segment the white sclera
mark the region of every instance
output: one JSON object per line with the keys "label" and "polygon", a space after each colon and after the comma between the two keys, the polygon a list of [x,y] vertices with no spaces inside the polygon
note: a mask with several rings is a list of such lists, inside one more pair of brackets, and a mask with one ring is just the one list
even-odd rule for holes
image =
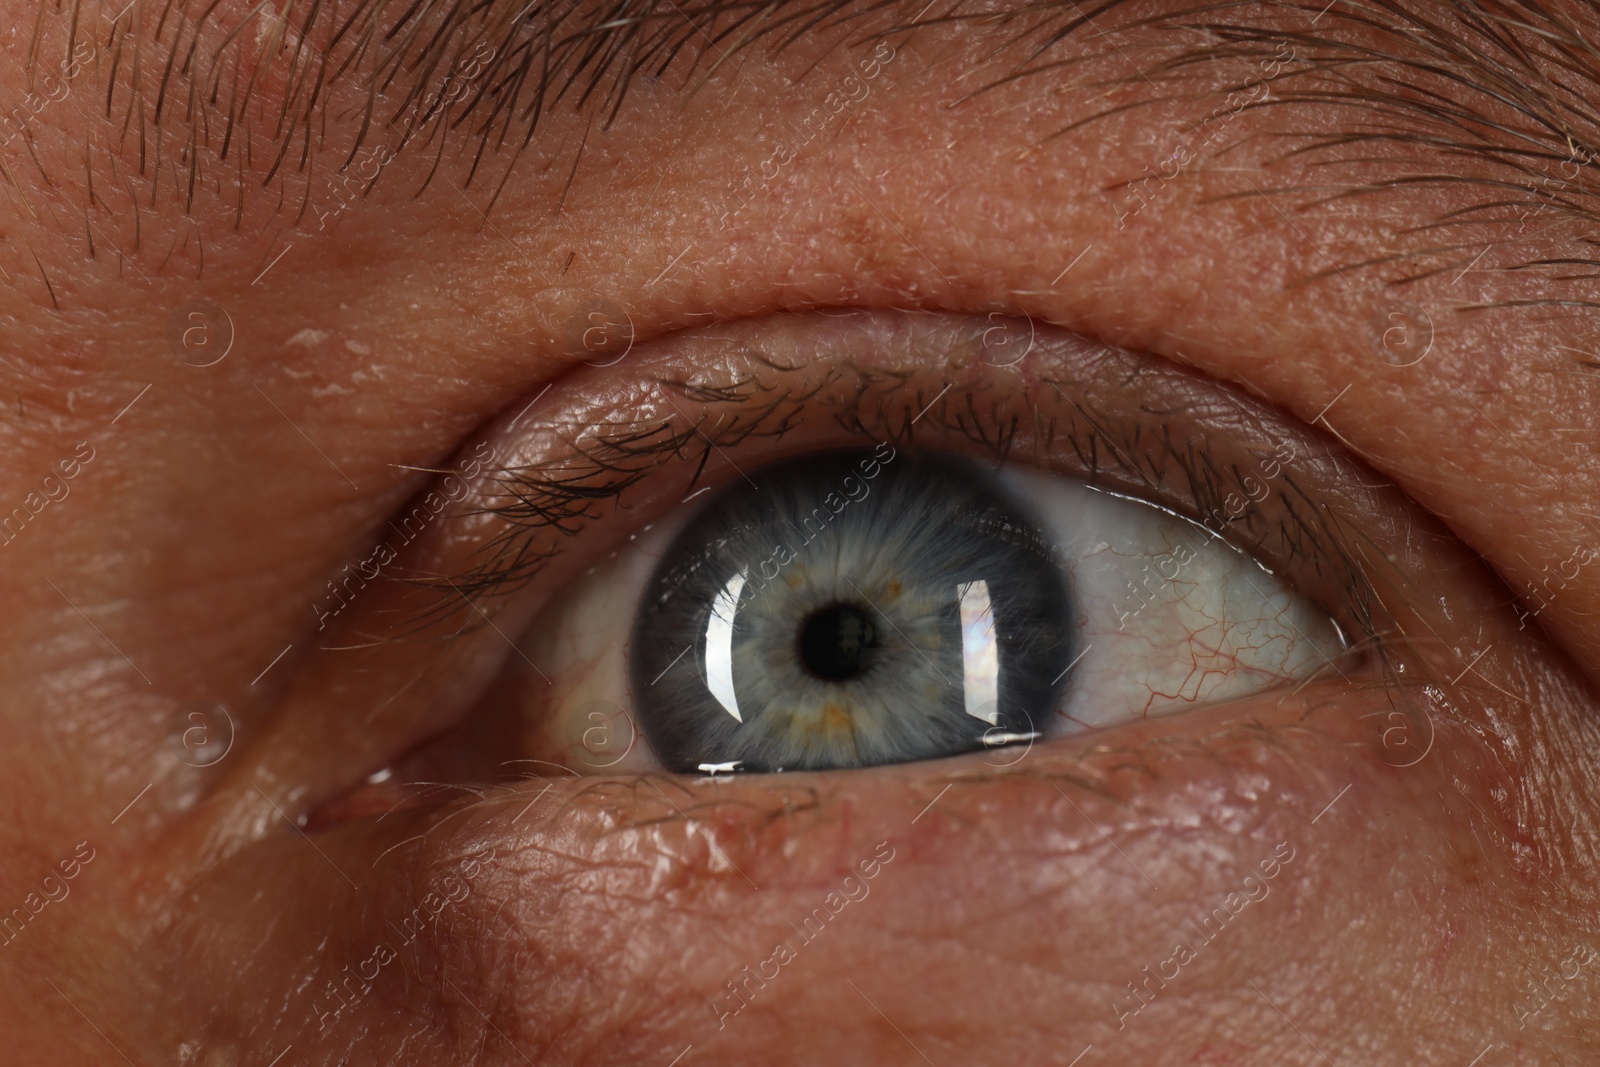
{"label": "white sclera", "polygon": [[[1198,705],[1246,697],[1330,670],[1346,648],[1329,614],[1288,588],[1253,559],[1196,524],[1149,504],[1092,488],[1065,476],[1010,467],[999,478],[1043,526],[1069,579],[1078,645],[1053,723],[1039,727],[1047,738],[1193,709]],[[626,710],[635,706],[625,681],[628,631],[652,569],[695,509],[691,506],[674,511],[556,595],[521,641],[524,652],[554,684],[532,675],[525,681],[530,741],[583,773],[594,773],[594,758],[575,744],[583,729],[575,710],[599,698]],[[983,636],[991,625],[974,587],[961,598],[971,610],[964,629],[964,657],[975,681],[986,678]],[[632,774],[660,768],[642,742],[606,758],[604,773]],[[683,659],[672,669],[699,670],[692,636],[686,634]],[[982,700],[970,699],[969,710],[988,721]],[[995,686],[1004,680],[1005,664],[999,661]]]}
{"label": "white sclera", "polygon": [[1143,502],[1108,493],[1060,476],[1013,469],[1001,475],[1013,493],[1027,502],[1054,541],[1070,580],[1079,644],[1050,733],[1060,735],[1189,710],[1200,704],[1235,700],[1328,671],[1346,648],[1328,612],[1288,588],[1256,561],[1200,525]]}
{"label": "white sclera", "polygon": [[[520,650],[550,681],[527,672],[519,683],[530,747],[543,759],[556,759],[580,773],[633,774],[657,772],[661,766],[642,739],[630,744],[637,729],[634,700],[627,682],[628,631],[650,576],[667,547],[695,511],[693,504],[679,508],[642,530],[556,594],[521,638]],[[607,733],[588,735],[604,742],[598,755],[583,745],[585,732],[595,725],[582,711],[593,706],[620,709],[603,724]],[[691,634],[674,669],[698,670]]]}

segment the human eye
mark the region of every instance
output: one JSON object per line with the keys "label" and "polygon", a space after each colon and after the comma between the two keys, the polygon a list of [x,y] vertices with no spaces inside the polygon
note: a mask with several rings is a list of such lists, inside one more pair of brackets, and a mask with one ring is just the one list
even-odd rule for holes
{"label": "human eye", "polygon": [[[537,849],[557,820],[619,828],[573,850],[617,880],[642,856],[705,849],[706,870],[756,886],[785,877],[757,827],[781,818],[784,852],[816,810],[860,805],[910,827],[953,788],[1005,821],[1050,810],[1064,783],[1089,775],[1201,773],[1192,762],[1258,748],[1257,733],[1357,748],[1377,767],[1403,770],[1427,759],[1463,698],[1447,688],[1470,641],[1522,655],[1521,641],[1467,552],[1337,440],[1221,383],[1159,359],[1023,319],[1006,326],[1031,341],[1022,359],[990,360],[991,318],[828,309],[692,327],[588,361],[509,405],[464,441],[360,554],[379,570],[318,605],[332,690],[306,695],[308,709],[348,693],[352,673],[388,689],[386,708],[416,740],[366,764],[346,764],[307,799],[310,831],[337,835],[374,822],[403,854],[405,827],[465,824],[445,837],[454,851],[527,822]],[[1286,837],[1253,861],[1243,900],[1264,894],[1299,853]],[[1124,1031],[1158,987],[1135,984],[1110,998],[1106,1020]],[[719,1033],[751,1003],[750,991],[710,994],[701,1008]],[[1125,859],[1127,878],[1168,881],[1175,867],[1144,852]],[[654,843],[662,817],[690,836],[671,846]],[[319,1018],[345,1015],[338,990],[318,998]],[[940,554],[1024,573],[959,571]],[[884,597],[897,581],[899,597],[928,604],[897,615]],[[923,528],[942,536],[898,551],[895,539]],[[1007,632],[1007,614],[1024,595],[1025,626]],[[771,541],[776,527],[795,531],[787,552]],[[1173,974],[1170,945],[1155,966]],[[901,658],[867,662],[878,648]]]}
{"label": "human eye", "polygon": [[1600,896],[1600,580],[1593,410],[1594,29],[1583,5],[1374,3],[856,4],[265,3],[13,4],[0,66],[0,452],[1,720],[0,1033],[19,1062],[518,1065],[1263,1063],[1459,1067],[1595,1061],[1593,913]]}
{"label": "human eye", "polygon": [[[1293,510],[1266,506],[1272,493],[1299,493],[1285,465],[1325,462],[1326,444],[1262,425],[1273,436],[1227,443],[1254,463],[1195,493],[1227,431],[1132,406],[1164,387],[1198,404],[1244,402],[1176,369],[1019,321],[1032,340],[1028,355],[1001,369],[978,358],[994,327],[956,319],[908,324],[891,315],[829,315],[736,327],[748,341],[712,375],[673,376],[696,362],[681,349],[733,344],[727,330],[664,340],[517,413],[517,435],[491,446],[516,461],[485,473],[462,513],[476,517],[471,569],[448,584],[531,621],[491,699],[520,724],[524,758],[578,770],[827,769],[942,756],[1019,744],[1254,695],[1281,685],[1351,677],[1380,663],[1372,647],[1350,650],[1335,618],[1234,542],[1265,542]],[[569,577],[575,552],[589,573],[560,585],[503,562],[523,558],[578,470],[569,455],[592,465],[594,490],[628,456],[634,463],[601,513],[569,514],[539,570]],[[1353,530],[1280,557],[1290,572],[1332,566]],[[1351,569],[1342,588],[1322,579],[1318,592],[1337,591],[1344,625],[1377,636],[1350,600],[1367,585]],[[629,392],[625,380],[654,394],[609,421],[588,422],[596,396]],[[542,586],[538,605],[508,605],[497,581]],[[589,428],[561,440],[556,457],[522,441],[575,425]],[[804,341],[814,354],[810,362],[784,367],[779,348]],[[937,367],[970,358],[969,371],[940,385]],[[658,512],[661,480],[684,500]],[[1105,382],[1131,373],[1133,388],[1112,394]]]}

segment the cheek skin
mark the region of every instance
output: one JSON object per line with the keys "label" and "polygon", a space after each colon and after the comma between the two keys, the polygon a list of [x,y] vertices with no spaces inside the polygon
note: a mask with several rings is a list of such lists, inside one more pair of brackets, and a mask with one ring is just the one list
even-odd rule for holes
{"label": "cheek skin", "polygon": [[[1389,707],[1307,688],[1303,700],[1266,699],[1130,729],[1112,749],[1063,741],[1037,747],[1004,773],[974,758],[848,774],[705,782],[638,779],[557,780],[424,817],[384,835],[337,833],[322,842],[332,861],[361,881],[377,876],[388,891],[351,893],[323,859],[293,839],[268,845],[196,895],[168,942],[166,966],[237,989],[238,945],[207,932],[220,910],[243,932],[284,906],[276,897],[253,904],[247,887],[269,868],[302,868],[300,932],[253,954],[250,995],[284,1011],[239,1013],[210,1039],[242,1046],[293,1044],[315,1062],[380,1063],[403,1048],[385,1021],[399,1013],[440,1024],[403,1047],[456,1056],[482,1046],[489,1064],[665,1064],[690,1044],[706,1062],[894,1064],[965,1062],[1066,1063],[1088,1044],[1125,1062],[1209,1062],[1203,1057],[1279,1049],[1278,1063],[1322,1062],[1284,1017],[1334,1061],[1409,1032],[1434,1033],[1424,1064],[1468,1063],[1491,1037],[1516,1033],[1518,991],[1475,961],[1500,952],[1506,976],[1554,950],[1505,942],[1504,928],[1538,931],[1549,906],[1538,878],[1482,844],[1492,829],[1469,813],[1505,780],[1449,723],[1431,760],[1396,769],[1372,743],[1370,719]],[[325,1031],[316,1026],[316,991],[361,960],[469,853],[494,849],[465,897],[442,912]],[[1540,1048],[1574,1046],[1564,1005],[1541,1012]],[[866,898],[841,905],[845,877],[880,859]],[[774,978],[768,961],[785,940],[795,953]],[[1194,953],[1172,975],[1179,940]]]}

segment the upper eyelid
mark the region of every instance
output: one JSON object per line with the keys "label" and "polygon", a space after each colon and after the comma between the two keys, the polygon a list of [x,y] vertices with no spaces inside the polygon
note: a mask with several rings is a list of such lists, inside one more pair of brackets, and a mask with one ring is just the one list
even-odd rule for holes
{"label": "upper eyelid", "polygon": [[[562,414],[543,427],[529,460],[504,462],[470,510],[495,520],[493,537],[477,540],[471,558],[438,567],[450,575],[445,600],[464,592],[478,599],[508,594],[535,580],[551,559],[578,546],[571,538],[607,509],[610,500],[639,484],[668,459],[675,459],[674,487],[691,498],[712,455],[754,436],[780,440],[822,386],[802,390],[764,385],[748,375],[731,379],[685,371],[663,374],[653,370],[635,371],[624,401],[611,395],[598,411],[644,411],[598,427]],[[1058,424],[1030,428],[1055,449],[1075,448],[1086,474],[1114,476],[1113,487],[1137,497],[1145,487],[1184,505],[1208,528],[1255,555],[1269,537],[1286,552],[1286,567],[1297,553],[1331,580],[1338,574],[1350,598],[1367,605],[1377,600],[1365,584],[1363,564],[1341,545],[1350,530],[1331,530],[1325,506],[1282,467],[1286,441],[1291,459],[1304,471],[1329,459],[1307,433],[1273,439],[1244,413],[1255,402],[1228,402],[1229,388],[1161,361],[1146,362],[1147,372],[1165,374],[1169,417],[1199,418],[1197,425],[1261,446],[1240,449],[1226,462],[1204,441],[1189,439],[1186,454],[1171,441],[1119,439],[1105,423],[1070,435]],[[972,405],[992,401],[981,381],[936,399],[932,386],[915,398],[896,391],[906,372],[875,376],[870,370],[832,368],[825,377],[847,401],[834,396],[827,407],[840,430],[858,440],[884,439],[900,447],[915,441],[907,426],[912,407],[923,409],[924,431],[938,428],[963,437],[997,460],[1005,458],[1017,428],[982,424]],[[1240,529],[1261,513],[1262,479],[1274,480],[1272,512],[1283,526],[1256,530],[1254,546]],[[650,400],[657,386],[680,396],[669,413]],[[1132,364],[1115,361],[1106,373],[1121,378]],[[709,402],[714,418],[690,402],[697,396]],[[785,363],[777,358],[764,363],[781,376]],[[609,370],[586,387],[604,389]],[[1175,476],[1185,484],[1141,484]],[[729,341],[746,354],[758,346]],[[1153,457],[1135,474],[1136,457]],[[1151,422],[1130,423],[1147,435]],[[1133,378],[1120,388],[1137,388],[1142,379]],[[513,442],[504,450],[514,456],[520,447]],[[1365,625],[1346,614],[1346,625]],[[733,326],[759,330],[759,322]],[[519,414],[524,429],[534,420]],[[1082,402],[1071,406],[1086,415]]]}

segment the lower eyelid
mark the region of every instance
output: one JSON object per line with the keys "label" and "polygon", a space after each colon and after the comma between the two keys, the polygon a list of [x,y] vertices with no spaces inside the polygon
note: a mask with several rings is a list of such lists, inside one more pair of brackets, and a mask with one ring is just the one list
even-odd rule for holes
{"label": "lower eyelid", "polygon": [[[1310,755],[1334,750],[1347,737],[1308,735],[1295,708],[1252,707],[1248,732],[1203,714],[1108,749],[1061,741],[1034,749],[1018,768],[983,763],[981,758],[879,767],[839,789],[837,780],[802,772],[717,782],[632,778],[521,784],[482,803],[463,802],[440,814],[437,827],[410,826],[392,833],[421,842],[383,861],[413,871],[418,884],[433,884],[466,848],[492,845],[496,859],[461,906],[458,929],[493,931],[494,944],[538,946],[539,953],[483,952],[475,938],[438,935],[435,949],[453,969],[495,989],[515,980],[536,990],[545,978],[537,968],[558,946],[614,944],[618,900],[630,902],[629,924],[671,923],[692,945],[700,935],[687,920],[695,916],[719,923],[800,888],[806,912],[865,856],[882,858],[873,890],[928,904],[927,912],[902,912],[896,930],[937,928],[944,904],[1001,870],[1024,883],[1046,875],[1059,880],[1048,897],[1034,898],[1030,921],[1045,907],[1115,910],[1148,897],[1152,875],[1162,891],[1182,892],[1162,872],[1205,872],[1239,851],[1252,862],[1283,838],[1268,827],[1306,824],[1328,798],[1305,787],[1318,779]],[[742,957],[771,945],[767,928],[755,920],[737,943]],[[718,965],[695,1001],[697,1010],[745,960]],[[1395,785],[1362,779],[1351,801],[1393,796]],[[485,962],[518,959],[516,974],[483,975]],[[1037,937],[1084,939],[1081,923]],[[704,946],[714,956],[724,940],[706,931]],[[1356,696],[1343,702],[1348,710],[1382,701]],[[1061,878],[1062,865],[1083,870],[1084,878]],[[1006,891],[1022,901],[1033,891],[1018,884]],[[626,966],[632,955],[624,952],[610,966]]]}

